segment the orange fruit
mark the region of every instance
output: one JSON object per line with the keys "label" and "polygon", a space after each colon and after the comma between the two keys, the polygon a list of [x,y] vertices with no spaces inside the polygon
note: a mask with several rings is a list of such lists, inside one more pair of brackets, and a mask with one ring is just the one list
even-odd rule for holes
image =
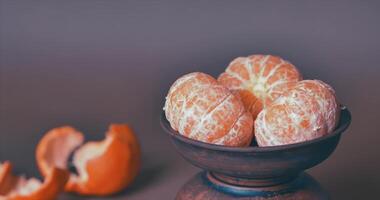
{"label": "orange fruit", "polygon": [[239,98],[235,97],[227,88],[218,84],[214,78],[206,74],[199,72],[195,72],[183,76],[176,80],[169,90],[164,107],[165,114],[173,129],[179,132],[180,134],[190,138],[204,142],[229,146],[248,146],[253,138],[252,130],[253,124],[253,120],[251,115],[245,111],[244,106]]}
{"label": "orange fruit", "polygon": [[58,195],[64,188],[69,176],[69,172],[58,168],[53,168],[48,172],[44,182],[41,182],[35,178],[26,179],[24,176],[19,177],[12,175],[12,165],[10,162],[6,162],[0,165],[0,199],[9,200],[51,200],[55,199]]}
{"label": "orange fruit", "polygon": [[44,136],[38,145],[36,152],[37,161],[40,171],[44,175],[53,167],[59,166],[67,170],[68,166],[68,160],[73,151],[73,163],[76,169],[77,173],[71,173],[68,183],[66,184],[65,191],[78,193],[84,195],[91,195],[100,196],[109,195],[120,191],[130,185],[137,175],[140,168],[140,147],[137,139],[135,135],[128,125],[118,124],[112,124],[109,129],[104,140],[96,142],[92,141],[82,145],[83,141],[83,134],[71,127],[67,126],[53,129]]}
{"label": "orange fruit", "polygon": [[239,57],[233,60],[226,69],[218,78],[218,82],[238,94],[243,102],[245,107],[252,115],[255,120],[260,111],[265,107],[269,105],[285,91],[298,81],[302,79],[301,75],[295,66],[279,57],[270,55],[253,55],[246,57]]}
{"label": "orange fruit", "polygon": [[340,110],[336,98],[335,92],[330,86],[323,82],[318,80],[303,80],[298,83],[280,96],[275,101],[260,112],[255,122],[255,136],[259,146],[271,146],[289,144],[310,140],[323,136],[333,131],[337,124],[339,117]]}

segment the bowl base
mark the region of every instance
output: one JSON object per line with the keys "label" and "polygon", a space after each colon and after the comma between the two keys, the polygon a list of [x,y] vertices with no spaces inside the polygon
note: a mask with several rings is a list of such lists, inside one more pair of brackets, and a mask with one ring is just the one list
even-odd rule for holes
{"label": "bowl base", "polygon": [[217,176],[209,172],[202,171],[198,173],[187,182],[180,190],[177,194],[176,200],[188,200],[192,199],[213,200],[231,200],[233,199],[248,200],[322,200],[329,199],[327,194],[316,180],[306,173],[303,172],[292,180],[274,185],[269,186],[265,186],[239,185],[225,182]]}

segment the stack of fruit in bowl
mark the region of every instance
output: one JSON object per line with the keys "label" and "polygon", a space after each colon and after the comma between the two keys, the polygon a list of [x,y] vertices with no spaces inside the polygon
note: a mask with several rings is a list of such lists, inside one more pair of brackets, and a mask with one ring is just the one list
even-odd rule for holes
{"label": "stack of fruit in bowl", "polygon": [[216,79],[211,76],[201,72],[195,72],[182,76],[173,83],[167,95],[164,108],[166,117],[173,129],[183,136],[202,142],[235,147],[241,147],[248,146],[256,141],[259,147],[284,145],[297,143],[315,139],[331,133],[335,128],[339,120],[340,107],[333,88],[321,80],[303,80],[302,76],[296,67],[289,62],[279,57],[270,55],[253,55],[246,57],[240,57],[233,60],[222,74]]}

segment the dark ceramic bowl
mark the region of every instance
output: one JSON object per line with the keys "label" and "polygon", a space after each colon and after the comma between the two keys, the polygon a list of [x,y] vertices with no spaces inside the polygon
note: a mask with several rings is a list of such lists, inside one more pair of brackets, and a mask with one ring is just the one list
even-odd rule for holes
{"label": "dark ceramic bowl", "polygon": [[296,177],[299,173],[320,163],[330,156],[335,149],[340,139],[341,135],[348,127],[351,121],[351,115],[346,107],[341,110],[340,122],[336,129],[331,133],[323,137],[308,141],[294,144],[271,147],[259,147],[255,146],[243,147],[229,147],[205,143],[182,136],[172,129],[164,114],[161,117],[161,124],[164,129],[169,135],[176,149],[187,161],[196,166],[210,172],[217,177],[236,184],[246,185],[245,180],[250,184],[257,185],[276,184]]}

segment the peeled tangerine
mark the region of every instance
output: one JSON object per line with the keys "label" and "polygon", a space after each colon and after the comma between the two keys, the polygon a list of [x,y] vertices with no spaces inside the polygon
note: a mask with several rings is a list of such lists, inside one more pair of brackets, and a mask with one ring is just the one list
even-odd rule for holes
{"label": "peeled tangerine", "polygon": [[88,142],[82,146],[84,139],[83,134],[71,127],[67,126],[53,129],[44,136],[38,145],[36,152],[37,163],[42,174],[46,177],[51,168],[56,167],[64,169],[68,169],[68,162],[70,155],[74,151],[73,159],[73,163],[76,169],[77,173],[71,173],[68,183],[66,184],[65,191],[70,192],[75,192],[84,195],[95,195],[100,196],[112,194],[120,191],[129,185],[136,177],[140,167],[140,149],[138,141],[133,132],[127,125],[117,124],[112,124],[109,129],[104,140],[97,142]]}
{"label": "peeled tangerine", "polygon": [[275,100],[272,105],[265,108],[258,116],[255,122],[255,134],[257,142],[259,146],[271,146],[289,144],[310,140],[320,137],[332,132],[336,126],[339,118],[340,110],[336,98],[334,90],[330,86],[323,82],[318,80],[305,80],[299,82],[292,88],[287,91],[280,97]]}
{"label": "peeled tangerine", "polygon": [[252,55],[247,57],[239,57],[233,60],[222,74],[218,77],[218,82],[239,95],[244,104],[245,108],[252,114],[254,120],[255,120],[259,112],[265,107],[269,105],[285,91],[292,86],[302,78],[295,66],[279,57],[268,55]]}
{"label": "peeled tangerine", "polygon": [[252,128],[253,126],[253,120],[251,115],[245,111],[244,107],[241,101],[236,97],[226,88],[218,84],[214,78],[206,74],[198,72],[194,72],[180,77],[171,87],[167,95],[164,109],[167,118],[170,123],[172,128],[177,131],[182,135],[203,142],[229,146],[248,146],[253,138]]}
{"label": "peeled tangerine", "polygon": [[65,185],[69,177],[69,173],[65,170],[53,168],[47,172],[45,179],[43,183],[38,180],[34,178],[27,179],[23,176],[19,177],[12,175],[12,164],[8,161],[1,164],[0,162],[0,200],[51,200],[55,199],[61,191],[63,191]]}

